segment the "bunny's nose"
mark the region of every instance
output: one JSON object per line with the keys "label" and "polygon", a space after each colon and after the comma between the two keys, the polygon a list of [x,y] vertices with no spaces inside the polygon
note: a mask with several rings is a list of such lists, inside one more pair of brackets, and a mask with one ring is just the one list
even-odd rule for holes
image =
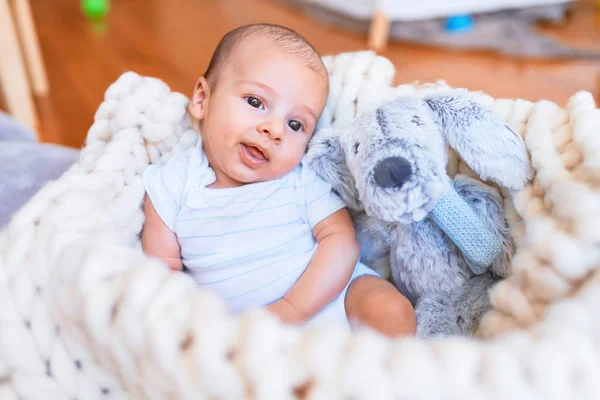
{"label": "bunny's nose", "polygon": [[412,170],[410,163],[406,159],[399,157],[390,157],[384,159],[377,164],[374,170],[374,179],[376,184],[384,188],[400,188],[411,178]]}

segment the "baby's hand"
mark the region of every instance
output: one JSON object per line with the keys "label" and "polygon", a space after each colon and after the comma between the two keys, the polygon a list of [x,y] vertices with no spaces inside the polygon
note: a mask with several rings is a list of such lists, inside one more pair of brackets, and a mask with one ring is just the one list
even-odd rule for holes
{"label": "baby's hand", "polygon": [[266,310],[270,312],[279,318],[284,324],[288,324],[299,325],[303,324],[308,318],[302,315],[294,305],[284,297],[281,299],[267,306],[266,305]]}

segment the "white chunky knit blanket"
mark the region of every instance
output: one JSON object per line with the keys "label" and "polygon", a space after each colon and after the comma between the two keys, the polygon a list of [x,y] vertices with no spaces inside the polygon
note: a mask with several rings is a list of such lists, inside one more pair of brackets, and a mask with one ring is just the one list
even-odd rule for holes
{"label": "white chunky knit blanket", "polygon": [[[173,92],[161,81],[126,73],[110,86],[97,113],[78,163],[57,181],[50,183],[19,211],[0,234],[0,399],[252,399],[561,399],[598,398],[600,391],[600,180],[600,113],[589,93],[576,93],[564,108],[548,101],[496,100],[479,92],[470,95],[500,113],[525,139],[535,171],[535,179],[519,193],[504,193],[506,208],[518,245],[512,277],[492,291],[494,309],[484,318],[478,339],[457,338],[427,341],[412,339],[392,341],[366,331],[356,332],[319,327],[303,330],[282,326],[263,311],[250,312],[239,318],[230,317],[219,298],[199,290],[184,274],[170,274],[161,263],[142,254],[138,236],[143,223],[141,173],[149,163],[160,163],[197,142],[186,113],[187,97]],[[382,99],[401,94],[418,96],[448,88],[444,83],[390,87],[395,70],[388,60],[367,51],[325,58],[331,77],[331,95],[320,125],[347,123],[358,113],[376,106]],[[467,168],[455,157],[448,166],[451,174]]]}

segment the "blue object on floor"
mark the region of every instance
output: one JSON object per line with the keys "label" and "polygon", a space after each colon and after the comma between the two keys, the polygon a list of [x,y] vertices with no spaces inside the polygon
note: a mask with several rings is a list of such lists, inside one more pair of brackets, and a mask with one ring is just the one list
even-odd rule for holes
{"label": "blue object on floor", "polygon": [[450,32],[467,32],[473,30],[473,20],[471,16],[467,15],[456,15],[448,18],[445,26],[446,30]]}

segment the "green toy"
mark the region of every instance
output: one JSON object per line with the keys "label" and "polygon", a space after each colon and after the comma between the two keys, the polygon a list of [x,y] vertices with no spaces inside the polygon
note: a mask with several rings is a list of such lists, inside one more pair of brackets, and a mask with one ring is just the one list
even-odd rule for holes
{"label": "green toy", "polygon": [[104,19],[108,13],[110,6],[110,0],[81,0],[81,8],[83,13],[88,19],[96,21]]}

